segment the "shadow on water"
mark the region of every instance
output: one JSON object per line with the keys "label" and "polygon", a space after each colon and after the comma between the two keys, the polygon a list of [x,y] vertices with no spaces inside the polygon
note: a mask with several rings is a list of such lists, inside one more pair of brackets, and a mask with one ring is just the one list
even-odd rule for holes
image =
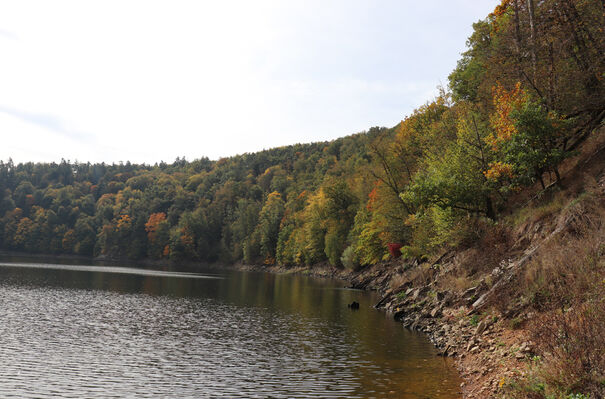
{"label": "shadow on water", "polygon": [[[296,275],[282,275],[214,269],[197,273],[140,269],[129,267],[84,265],[81,260],[66,266],[37,259],[0,259],[0,301],[3,325],[0,329],[0,356],[4,361],[0,375],[0,396],[32,397],[51,394],[55,397],[99,397],[127,395],[142,397],[333,397],[358,398],[377,397],[459,399],[458,388],[460,381],[450,360],[437,357],[434,348],[423,335],[407,331],[384,314],[371,308],[377,298],[370,293],[342,288],[342,283]],[[346,308],[353,300],[360,303],[359,311]]]}

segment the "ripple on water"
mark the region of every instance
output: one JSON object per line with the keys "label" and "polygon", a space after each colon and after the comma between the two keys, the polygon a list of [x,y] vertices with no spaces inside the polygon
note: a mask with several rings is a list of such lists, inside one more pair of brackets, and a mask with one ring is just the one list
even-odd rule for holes
{"label": "ripple on water", "polygon": [[[394,380],[401,379],[398,390],[405,398],[425,397],[406,385],[411,380],[424,378],[422,372],[401,376],[401,365],[386,367],[390,359],[377,359],[363,339],[333,320],[261,306],[247,306],[211,297],[184,297],[38,285],[9,283],[5,281],[0,286],[0,397],[54,397],[61,398],[104,397],[174,397],[327,398],[388,397]],[[364,341],[352,351],[351,340]],[[435,378],[433,369],[426,378]]]}
{"label": "ripple on water", "polygon": [[[287,315],[267,314],[253,308],[243,308],[216,302],[210,299],[190,299],[117,294],[112,292],[3,286],[0,290],[2,309],[2,323],[0,327],[0,356],[2,360],[0,393],[2,397],[31,395],[68,398],[137,396],[142,397],[198,397],[206,393],[212,396],[292,397],[292,392],[305,392],[299,397],[323,396],[332,389],[335,397],[345,395],[351,397],[356,387],[346,382],[351,376],[343,356],[324,361],[323,349],[303,342],[306,338],[284,327],[297,323]],[[305,349],[304,356],[299,358],[297,348],[300,342]]]}

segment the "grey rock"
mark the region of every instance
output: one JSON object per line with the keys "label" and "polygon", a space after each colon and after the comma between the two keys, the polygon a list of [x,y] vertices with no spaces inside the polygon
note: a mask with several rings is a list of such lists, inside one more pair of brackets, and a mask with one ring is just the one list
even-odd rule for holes
{"label": "grey rock", "polygon": [[483,320],[478,323],[475,333],[477,335],[479,335],[483,333],[487,327],[487,323]]}
{"label": "grey rock", "polygon": [[439,307],[435,307],[430,313],[430,316],[433,318],[435,318],[441,315],[441,309]]}

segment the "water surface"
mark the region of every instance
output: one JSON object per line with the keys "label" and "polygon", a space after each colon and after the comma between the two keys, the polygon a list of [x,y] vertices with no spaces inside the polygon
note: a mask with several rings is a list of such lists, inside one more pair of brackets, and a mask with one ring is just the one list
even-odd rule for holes
{"label": "water surface", "polygon": [[[36,398],[41,397],[66,398],[98,397],[181,398],[227,397],[232,398],[360,398],[383,397],[459,399],[457,374],[450,360],[437,357],[431,343],[422,335],[405,330],[387,316],[371,307],[376,298],[368,293],[342,288],[342,283],[302,276],[215,270],[199,273],[147,270],[130,267],[79,265],[60,265],[30,260],[26,262],[0,262],[0,397]],[[361,310],[353,311],[345,306],[353,300],[360,302]]]}

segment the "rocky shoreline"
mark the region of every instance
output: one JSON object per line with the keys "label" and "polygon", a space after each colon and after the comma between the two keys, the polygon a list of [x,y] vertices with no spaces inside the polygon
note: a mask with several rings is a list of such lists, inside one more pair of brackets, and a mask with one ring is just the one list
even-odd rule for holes
{"label": "rocky shoreline", "polygon": [[[580,273],[595,273],[589,277],[595,281],[603,281],[596,262],[590,270],[582,268],[601,251],[589,248],[602,248],[601,227],[605,194],[604,148],[601,143],[597,149],[587,150],[584,158],[568,166],[567,186],[539,192],[523,205],[525,216],[494,226],[483,232],[481,238],[470,246],[451,249],[432,259],[413,260],[393,259],[357,271],[339,270],[325,264],[304,271],[310,275],[344,279],[353,288],[377,291],[382,298],[375,306],[389,313],[406,328],[425,333],[436,347],[440,355],[453,358],[463,380],[461,391],[464,398],[510,397],[511,390],[528,388],[517,397],[532,395],[535,389],[544,391],[544,384],[533,381],[536,370],[543,366],[544,357],[551,357],[544,342],[532,342],[533,330],[552,310],[552,303],[562,299],[563,291],[553,290],[550,298],[542,298],[542,307],[530,301],[540,300],[525,287],[516,285],[534,281],[531,272],[560,273],[569,292],[570,298],[580,304],[590,285],[573,288],[573,276],[582,277]],[[569,370],[560,369],[561,373],[573,373]]]}
{"label": "rocky shoreline", "polygon": [[[531,361],[533,344],[526,339],[522,331],[509,329],[501,315],[491,314],[471,315],[473,302],[487,287],[483,284],[469,288],[460,294],[438,290],[434,285],[434,281],[428,285],[414,286],[410,281],[399,285],[399,279],[405,272],[418,266],[398,260],[391,260],[356,271],[335,268],[326,263],[308,267],[286,268],[288,267],[235,264],[234,268],[241,270],[262,271],[277,273],[299,273],[321,278],[339,279],[352,288],[375,291],[381,295],[381,300],[374,306],[392,315],[394,319],[408,329],[424,333],[436,347],[440,356],[447,356],[453,358],[463,380],[460,388],[464,398],[484,398],[492,396],[498,392],[504,384],[520,373],[524,362]],[[73,260],[92,259],[81,257],[68,257]],[[185,265],[193,269],[197,266],[192,263]],[[6,255],[18,256],[23,254],[11,253]],[[153,265],[158,262],[150,262],[146,265]],[[207,267],[218,265],[203,265]]]}
{"label": "rocky shoreline", "polygon": [[485,287],[472,287],[461,294],[436,290],[431,284],[414,288],[409,282],[395,288],[391,288],[394,281],[412,266],[399,260],[392,260],[358,271],[353,271],[334,268],[326,264],[317,265],[310,268],[295,268],[237,265],[240,270],[259,270],[277,273],[299,273],[322,278],[334,278],[342,280],[351,288],[376,291],[383,297],[374,307],[392,314],[395,320],[408,329],[424,333],[436,347],[439,355],[453,358],[462,379],[460,389],[463,398],[484,398],[497,396],[505,383],[522,374],[526,364],[531,361],[533,344],[525,338],[523,331],[510,329],[503,318],[495,314],[472,315],[472,304],[477,296]]}
{"label": "rocky shoreline", "polygon": [[[464,398],[484,398],[497,394],[504,384],[520,372],[518,367],[531,358],[533,343],[523,340],[522,333],[513,332],[505,326],[498,316],[491,314],[483,316],[481,320],[476,316],[468,316],[470,308],[464,305],[456,306],[458,302],[453,294],[442,292],[431,295],[430,287],[425,286],[418,288],[410,288],[391,293],[387,297],[395,298],[381,307],[392,313],[395,319],[400,322],[407,328],[425,333],[439,351],[439,355],[453,357],[461,376],[464,380],[460,387]],[[473,289],[468,289],[465,294],[472,294]],[[399,296],[400,300],[395,299]]]}
{"label": "rocky shoreline", "polygon": [[[474,307],[483,294],[489,291],[485,276],[477,285],[460,292],[440,290],[437,282],[440,274],[447,274],[447,264],[453,262],[454,254],[447,254],[437,260],[441,265],[441,270],[433,275],[426,284],[418,284],[406,275],[419,267],[417,262],[406,262],[400,259],[387,261],[356,271],[334,268],[325,262],[311,267],[298,267],[292,268],[280,266],[248,265],[238,264],[231,266],[238,270],[261,271],[275,273],[298,273],[320,278],[340,279],[350,288],[375,291],[382,297],[374,307],[388,313],[405,328],[426,334],[437,350],[439,356],[452,357],[462,379],[460,390],[463,398],[479,398],[498,397],[506,384],[525,374],[535,355],[536,345],[529,340],[525,331],[519,327],[534,316],[530,313],[519,312],[506,312],[506,317],[493,308],[478,313]],[[511,326],[511,314],[515,315],[515,326]],[[192,263],[185,265],[193,269],[200,264]],[[498,277],[502,278],[502,270],[496,270]],[[434,261],[429,267],[439,269]],[[220,267],[217,265],[204,265],[204,267]]]}

